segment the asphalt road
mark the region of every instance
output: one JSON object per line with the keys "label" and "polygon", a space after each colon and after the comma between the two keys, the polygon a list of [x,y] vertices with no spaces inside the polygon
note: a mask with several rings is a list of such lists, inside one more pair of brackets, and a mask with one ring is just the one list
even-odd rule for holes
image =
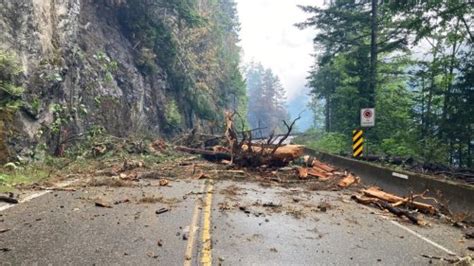
{"label": "asphalt road", "polygon": [[[358,264],[401,265],[420,265],[429,264],[430,260],[421,256],[426,255],[453,258],[447,253],[454,253],[459,256],[466,255],[466,245],[461,230],[433,221],[431,226],[424,228],[408,224],[378,210],[365,207],[350,201],[350,195],[344,192],[324,191],[307,191],[299,188],[265,187],[257,183],[231,181],[187,180],[177,180],[162,188],[155,182],[143,187],[86,187],[73,192],[54,191],[43,195],[29,194],[37,197],[9,208],[0,205],[0,229],[10,229],[0,234],[0,265],[198,265],[202,264],[225,265],[338,265]],[[94,202],[99,198],[112,204],[112,208],[96,207]],[[156,214],[162,208],[168,208],[167,212]]]}

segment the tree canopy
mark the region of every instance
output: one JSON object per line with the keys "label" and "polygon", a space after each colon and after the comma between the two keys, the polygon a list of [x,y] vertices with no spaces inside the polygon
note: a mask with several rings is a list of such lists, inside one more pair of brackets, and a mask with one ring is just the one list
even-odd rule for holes
{"label": "tree canopy", "polygon": [[473,5],[462,1],[375,1],[334,0],[324,7],[304,6],[300,7],[311,16],[297,27],[314,27],[319,31],[314,39],[316,52],[314,65],[308,78],[308,83],[312,90],[312,110],[323,110],[324,127],[327,132],[339,133],[349,136],[352,130],[359,127],[359,108],[376,107],[376,127],[368,131],[368,138],[373,147],[371,152],[390,155],[413,156],[429,162],[434,161],[464,167],[472,167],[474,121],[472,116],[474,103],[473,72]]}

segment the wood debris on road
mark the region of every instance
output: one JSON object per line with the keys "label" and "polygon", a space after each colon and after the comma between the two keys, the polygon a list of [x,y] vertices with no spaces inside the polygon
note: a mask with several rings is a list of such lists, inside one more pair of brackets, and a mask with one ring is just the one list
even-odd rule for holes
{"label": "wood debris on road", "polygon": [[338,186],[342,188],[346,188],[352,185],[360,182],[360,178],[351,174],[350,174],[345,177],[346,178],[341,179],[339,183],[338,182]]}
{"label": "wood debris on road", "polygon": [[371,188],[361,190],[362,193],[367,196],[377,198],[390,203],[394,203],[395,206],[402,205],[407,205],[424,212],[431,214],[434,214],[438,211],[435,207],[429,204],[413,201],[409,197],[405,198],[400,197],[383,191],[378,188],[374,187],[369,187]]}
{"label": "wood debris on road", "polygon": [[12,204],[17,204],[19,202],[18,199],[14,198],[12,194],[11,194],[7,196],[5,195],[0,195],[0,202],[4,202]]}
{"label": "wood debris on road", "polygon": [[160,179],[159,181],[159,185],[162,186],[168,186],[169,184],[169,180],[165,179]]}
{"label": "wood debris on road", "polygon": [[385,192],[376,187],[368,187],[370,188],[360,190],[361,195],[353,195],[352,199],[361,204],[368,205],[374,205],[380,208],[388,211],[399,217],[405,217],[413,223],[420,225],[426,225],[427,223],[422,217],[419,211],[431,215],[439,214],[439,210],[435,206],[425,203],[414,201],[414,198],[422,196],[424,194],[407,197],[402,197]]}
{"label": "wood debris on road", "polygon": [[103,199],[97,199],[94,201],[95,205],[95,206],[105,208],[112,208],[112,204]]}

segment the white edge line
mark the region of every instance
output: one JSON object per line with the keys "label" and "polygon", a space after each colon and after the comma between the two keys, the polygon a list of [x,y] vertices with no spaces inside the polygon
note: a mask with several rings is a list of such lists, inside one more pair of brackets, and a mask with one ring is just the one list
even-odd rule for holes
{"label": "white edge line", "polygon": [[[377,216],[382,219],[390,221],[391,223],[404,230],[435,247],[449,254],[450,255],[456,256],[458,255],[454,252],[429,239],[405,226],[395,221],[391,220],[387,217],[383,216]],[[365,205],[361,205],[360,207],[364,207],[363,208],[372,212],[375,210]]]}
{"label": "white edge line", "polygon": [[[46,190],[40,192],[34,193],[20,200],[19,200],[18,204],[7,204],[3,206],[0,206],[0,212],[6,210],[15,206],[21,203],[24,203],[30,201],[34,199],[42,196],[51,192],[53,191],[49,190]],[[79,180],[69,180],[71,181],[66,181],[57,185],[57,187],[65,187],[74,183],[78,181]]]}
{"label": "white edge line", "polygon": [[390,222],[400,228],[405,230],[406,231],[419,238],[437,248],[449,254],[450,255],[456,256],[456,253],[450,250],[431,240],[421,235],[407,227],[395,221],[393,221],[391,220]]}

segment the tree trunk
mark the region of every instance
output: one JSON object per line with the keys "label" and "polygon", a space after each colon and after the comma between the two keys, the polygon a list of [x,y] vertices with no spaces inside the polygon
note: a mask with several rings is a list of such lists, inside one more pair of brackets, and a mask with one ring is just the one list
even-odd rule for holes
{"label": "tree trunk", "polygon": [[372,6],[371,29],[371,47],[370,54],[371,52],[370,61],[370,68],[369,101],[369,107],[375,107],[375,95],[377,79],[377,61],[378,47],[377,43],[378,23],[377,17],[378,13],[378,0],[372,0]]}
{"label": "tree trunk", "polygon": [[467,168],[471,168],[472,166],[472,150],[471,139],[470,134],[467,139]]}
{"label": "tree trunk", "polygon": [[330,108],[331,110],[330,103],[330,96],[327,96],[326,98],[325,115],[325,126],[326,132],[330,132],[331,129],[330,124]]}

